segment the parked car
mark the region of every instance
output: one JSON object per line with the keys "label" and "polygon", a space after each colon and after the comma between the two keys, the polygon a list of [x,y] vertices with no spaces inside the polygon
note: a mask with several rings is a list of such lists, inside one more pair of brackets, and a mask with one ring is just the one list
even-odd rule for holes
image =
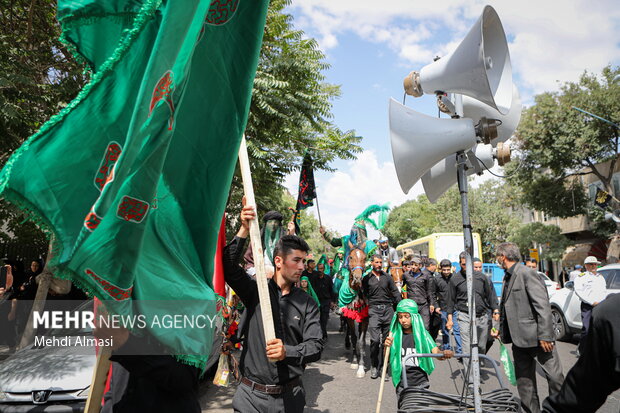
{"label": "parked car", "polygon": [[[91,328],[74,329],[50,329],[43,335],[48,338],[55,337],[63,338],[68,336],[71,341],[58,346],[47,346],[41,342],[32,344],[21,349],[0,363],[0,413],[48,412],[83,412],[89,392],[94,368],[96,363],[95,346],[75,346],[75,342],[80,339],[84,342],[84,338],[93,338],[93,332]],[[213,347],[205,370],[211,369],[219,359],[222,338],[220,334],[214,334]],[[78,306],[76,311],[90,311],[93,307],[92,299]],[[221,328],[221,320],[218,316],[217,328]]]}
{"label": "parked car", "polygon": [[542,278],[547,290],[548,296],[550,297],[555,294],[555,293],[561,289],[559,283],[552,280],[545,274],[542,272],[538,272],[539,276]]}
{"label": "parked car", "polygon": [[[568,340],[573,334],[581,332],[582,327],[581,312],[581,301],[574,291],[573,282],[570,281],[565,284],[565,287],[557,291],[550,298],[551,310],[553,318],[553,326],[556,340]],[[620,264],[609,264],[597,270],[605,278],[607,289],[609,294],[620,293]]]}
{"label": "parked car", "polygon": [[[0,413],[42,411],[69,412],[83,412],[88,396],[92,374],[96,361],[95,346],[84,346],[76,347],[71,345],[51,346],[36,342],[18,351],[0,363]],[[76,340],[92,337],[92,328],[81,329],[50,329],[44,333],[45,338],[59,337],[69,337],[72,345]],[[89,301],[77,307],[78,312],[92,310],[93,302]]]}

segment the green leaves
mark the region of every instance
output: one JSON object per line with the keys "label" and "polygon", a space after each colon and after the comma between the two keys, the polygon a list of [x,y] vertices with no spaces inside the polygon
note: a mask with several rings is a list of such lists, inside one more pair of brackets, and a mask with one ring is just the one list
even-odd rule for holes
{"label": "green leaves", "polygon": [[251,150],[251,161],[254,173],[264,174],[267,186],[256,190],[273,193],[274,189],[281,188],[282,179],[293,171],[298,170],[305,150],[311,151],[316,169],[331,170],[329,164],[336,159],[354,159],[361,150],[359,143],[362,139],[352,131],[342,131],[332,121],[332,100],[340,95],[340,90],[338,86],[325,83],[323,71],[330,68],[314,39],[306,39],[303,32],[292,28],[292,17],[283,11],[291,0],[273,0],[270,6],[258,70],[256,76],[250,115],[246,132]]}
{"label": "green leaves", "polygon": [[[551,216],[568,217],[586,213],[588,203],[580,175],[595,174],[602,181],[603,187],[612,190],[611,181],[613,174],[596,165],[617,157],[619,130],[612,125],[573,109],[577,107],[606,119],[617,124],[620,119],[620,82],[613,82],[614,77],[620,73],[620,69],[607,66],[600,75],[584,72],[577,82],[568,82],[562,85],[559,92],[545,92],[535,97],[535,105],[524,111],[516,135],[517,157],[506,168],[510,183],[522,189],[522,201],[531,208],[542,211]],[[593,166],[593,170],[589,172],[583,169]]]}
{"label": "green leaves", "polygon": [[[416,201],[408,201],[392,210],[383,231],[390,239],[394,246],[437,232],[462,232],[462,215],[459,191],[455,185],[440,198],[436,204],[431,204],[424,195],[420,195]],[[478,187],[470,190],[469,199],[470,217],[474,232],[480,233],[483,246],[483,256],[488,260],[493,258],[493,249],[495,245],[506,240],[519,225],[517,218],[510,208],[515,206],[514,190],[498,180],[489,180]]]}
{"label": "green leaves", "polygon": [[529,248],[539,248],[541,259],[561,260],[566,249],[572,242],[562,234],[559,227],[555,225],[548,225],[538,222],[534,222],[522,226],[510,237],[510,241],[516,243],[519,247],[522,253],[526,253]]}

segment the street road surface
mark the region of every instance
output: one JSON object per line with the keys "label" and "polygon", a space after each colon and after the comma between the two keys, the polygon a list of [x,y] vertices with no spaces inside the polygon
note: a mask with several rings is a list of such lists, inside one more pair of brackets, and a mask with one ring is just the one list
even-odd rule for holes
{"label": "street road surface", "polygon": [[[338,332],[339,321],[336,315],[332,314],[329,323],[329,338],[321,360],[308,366],[302,378],[306,392],[306,412],[317,413],[337,413],[353,411],[358,412],[374,412],[378,396],[380,379],[371,380],[369,370],[363,379],[356,379],[354,370],[350,370],[351,351],[344,348],[344,335]],[[448,361],[437,361],[435,370],[430,377],[431,389],[437,392],[460,395],[463,383],[462,364],[453,359]],[[236,387],[222,388],[213,385],[211,381],[207,381],[202,384],[200,401],[203,412],[220,413],[232,411],[232,398]],[[577,360],[576,351],[577,339],[570,342],[562,342],[556,343],[565,375]],[[385,385],[381,412],[394,412],[398,409],[393,384],[389,380]],[[493,368],[483,368],[481,372],[483,393],[500,387],[492,372]],[[597,413],[620,413],[620,391],[617,391],[608,397],[606,404]],[[548,394],[547,383],[540,369],[537,376],[540,399],[544,400]],[[493,358],[499,361],[499,346],[495,343],[488,354]],[[517,396],[516,387],[510,385],[501,367],[500,369],[503,381],[512,391]]]}

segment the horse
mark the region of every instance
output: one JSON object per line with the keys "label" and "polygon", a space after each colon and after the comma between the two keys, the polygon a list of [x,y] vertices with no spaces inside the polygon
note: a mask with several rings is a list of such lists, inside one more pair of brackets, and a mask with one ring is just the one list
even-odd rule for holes
{"label": "horse", "polygon": [[389,273],[393,280],[396,286],[403,296],[405,299],[403,289],[402,291],[403,284],[404,268],[401,266],[392,266],[394,267],[389,267]]}
{"label": "horse", "polygon": [[362,281],[366,256],[363,250],[355,248],[350,251],[348,258],[348,265],[349,273],[348,282],[349,292],[344,294],[349,296],[347,298],[348,303],[343,309],[342,313],[347,321],[347,328],[352,344],[352,356],[351,369],[357,370],[356,377],[362,379],[365,375],[364,361],[366,336],[368,325],[368,306],[362,295]]}

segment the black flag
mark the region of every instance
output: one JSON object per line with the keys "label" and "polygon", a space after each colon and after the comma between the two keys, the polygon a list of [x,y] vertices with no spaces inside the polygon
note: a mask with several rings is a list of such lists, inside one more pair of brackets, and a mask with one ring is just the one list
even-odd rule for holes
{"label": "black flag", "polygon": [[300,172],[299,187],[297,202],[293,218],[295,226],[296,234],[300,235],[300,211],[314,205],[313,201],[316,197],[316,190],[312,165],[313,161],[309,153],[306,152],[303,160],[302,167]]}

